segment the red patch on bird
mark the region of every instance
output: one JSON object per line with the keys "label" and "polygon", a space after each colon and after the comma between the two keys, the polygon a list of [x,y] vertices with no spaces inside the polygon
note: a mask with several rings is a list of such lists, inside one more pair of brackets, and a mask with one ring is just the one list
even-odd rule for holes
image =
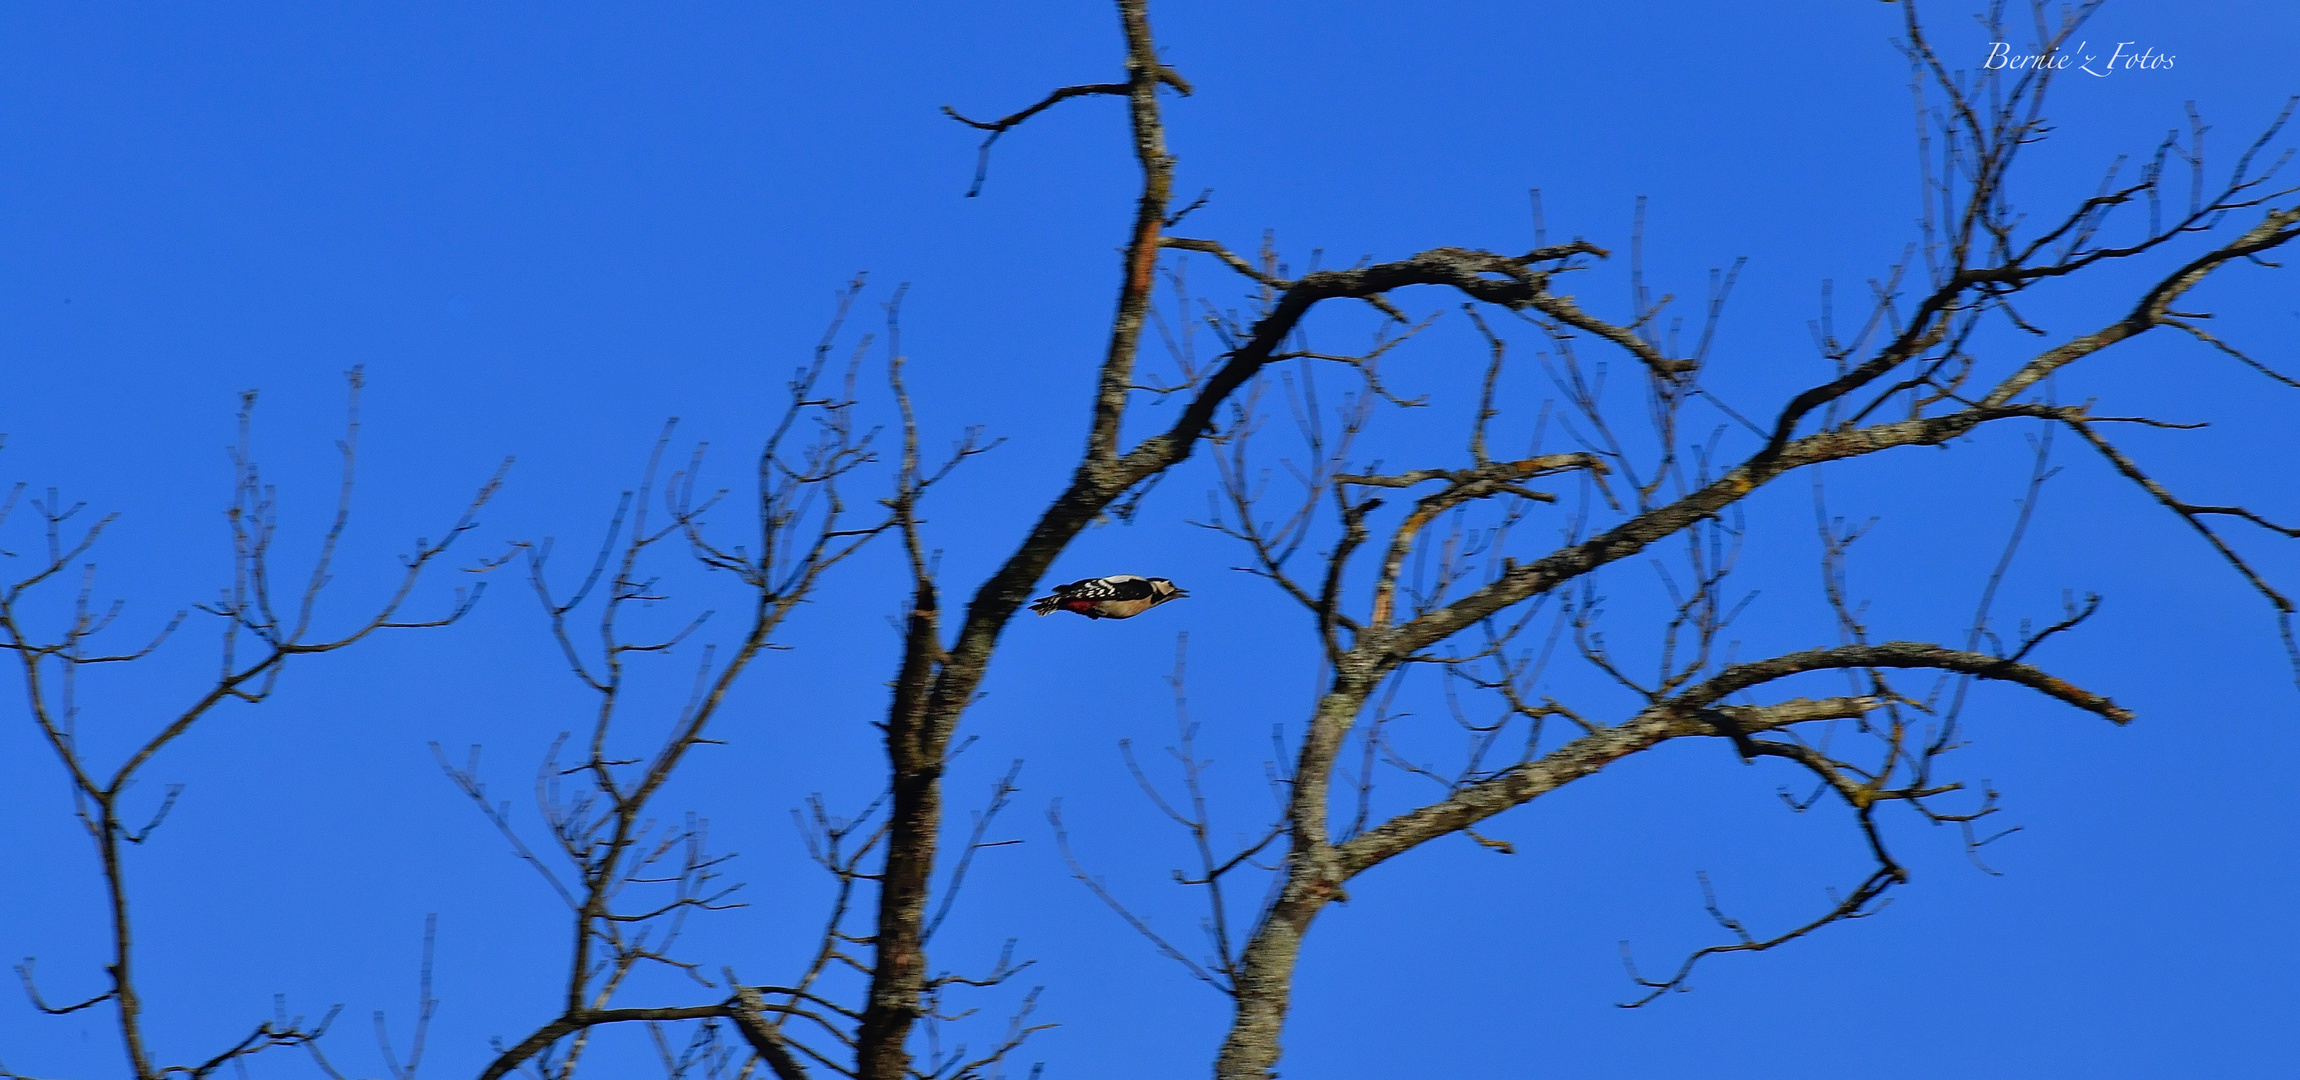
{"label": "red patch on bird", "polygon": [[1061,607],[1065,610],[1082,614],[1094,607],[1095,601],[1081,599],[1066,600]]}

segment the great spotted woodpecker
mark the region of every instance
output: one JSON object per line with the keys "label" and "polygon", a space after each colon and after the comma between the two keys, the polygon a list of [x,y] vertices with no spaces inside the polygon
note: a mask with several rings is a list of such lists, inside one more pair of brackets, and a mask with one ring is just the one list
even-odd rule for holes
{"label": "great spotted woodpecker", "polygon": [[1115,575],[1101,578],[1083,580],[1055,587],[1050,595],[1033,601],[1030,608],[1041,617],[1063,609],[1092,619],[1123,619],[1132,617],[1166,602],[1188,596],[1187,592],[1177,587],[1169,579],[1132,575]]}

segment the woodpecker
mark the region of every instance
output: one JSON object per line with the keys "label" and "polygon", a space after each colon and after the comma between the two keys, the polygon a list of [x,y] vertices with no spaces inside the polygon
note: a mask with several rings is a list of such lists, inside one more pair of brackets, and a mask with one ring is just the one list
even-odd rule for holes
{"label": "woodpecker", "polygon": [[1050,595],[1033,601],[1030,608],[1041,617],[1063,609],[1092,619],[1123,619],[1132,617],[1159,605],[1189,595],[1167,579],[1132,575],[1115,575],[1101,578],[1083,580],[1055,587]]}

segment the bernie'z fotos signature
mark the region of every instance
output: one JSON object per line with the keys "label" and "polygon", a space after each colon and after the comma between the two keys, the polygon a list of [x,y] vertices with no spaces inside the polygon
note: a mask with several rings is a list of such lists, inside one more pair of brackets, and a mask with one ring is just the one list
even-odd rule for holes
{"label": "bernie'z fotos signature", "polygon": [[2106,60],[2084,52],[2087,42],[2081,42],[2074,51],[2050,50],[2042,54],[2013,55],[2009,43],[1993,42],[1983,67],[1990,70],[2010,70],[2041,69],[2064,70],[2072,68],[2097,77],[2106,78],[2120,68],[2150,70],[2169,69],[2174,66],[2174,55],[2155,52],[2151,46],[2133,52],[2130,48],[2136,42],[2118,42]]}

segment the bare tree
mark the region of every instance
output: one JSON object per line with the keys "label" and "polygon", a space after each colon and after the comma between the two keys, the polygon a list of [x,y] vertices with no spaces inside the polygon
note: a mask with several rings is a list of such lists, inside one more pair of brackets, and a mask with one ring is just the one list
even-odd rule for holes
{"label": "bare tree", "polygon": [[[1157,806],[1187,832],[1200,865],[1177,879],[1206,893],[1211,954],[1201,961],[1153,933],[1081,868],[1078,875],[1190,972],[1236,1002],[1214,1072],[1225,1080],[1273,1076],[1297,962],[1311,923],[1361,873],[1456,832],[1507,852],[1475,829],[1489,818],[1674,738],[1726,739],[1743,760],[1778,758],[1810,773],[1816,791],[1843,802],[1874,860],[1872,869],[1804,921],[1761,934],[1724,912],[1704,876],[1709,911],[1728,936],[1651,977],[1630,966],[1638,1006],[1681,987],[1705,957],[1774,948],[1834,922],[1868,915],[1910,873],[1887,846],[1877,816],[1897,804],[1924,820],[1961,825],[1970,849],[1988,842],[1970,827],[1998,808],[1940,773],[1940,758],[1962,744],[1965,689],[1973,679],[2008,682],[2122,725],[2131,713],[2031,662],[2041,648],[2097,611],[2098,597],[2070,603],[2062,618],[2008,640],[1992,627],[1990,605],[2046,478],[2053,432],[2065,428],[2202,537],[2270,603],[2290,649],[2292,603],[2222,539],[2215,522],[2300,536],[2245,507],[2193,504],[2152,479],[2108,434],[2118,425],[2183,426],[2060,403],[2055,380],[2074,363],[2159,327],[2176,329],[2288,386],[2294,382],[2205,330],[2181,299],[2209,275],[2300,238],[2300,209],[2271,181],[2290,153],[2262,162],[2291,106],[2217,178],[2206,169],[2201,122],[2164,140],[2133,175],[2120,158],[2097,194],[2038,224],[2013,208],[2007,185],[2021,148],[2044,137],[2050,66],[1962,77],[1934,51],[1911,4],[1903,22],[1926,167],[1920,237],[1884,277],[1856,333],[1841,337],[1825,301],[1815,338],[1837,375],[1792,396],[1765,425],[1730,407],[1707,386],[1712,343],[1738,268],[1713,274],[1698,336],[1650,295],[1632,239],[1631,308],[1620,322],[1594,316],[1552,285],[1609,252],[1581,240],[1509,256],[1440,247],[1404,262],[1287,278],[1268,255],[1258,267],[1211,240],[1164,237],[1166,246],[1214,254],[1261,290],[1252,318],[1204,316],[1230,349],[1227,364],[1197,385],[1230,390],[1228,423],[1206,437],[1219,446],[1220,486],[1207,525],[1241,542],[1252,570],[1306,610],[1328,674],[1285,770],[1279,819],[1236,852],[1214,850],[1188,719],[1177,747],[1188,810],[1179,810],[1136,768]],[[1962,643],[1878,640],[1845,590],[1846,552],[1862,532],[1828,516],[1821,467],[1908,446],[1936,446],[2003,422],[2031,424],[2037,456],[2019,522]],[[1359,439],[1380,412],[1416,406],[1384,385],[1378,363],[1398,339],[1385,334],[1356,356],[1284,346],[1312,302],[1445,283],[1473,298],[1461,310],[1489,347],[1460,451],[1404,469],[1358,466]],[[1744,539],[1743,503],[1765,486],[1799,471],[1811,476],[1836,643],[1759,659],[1737,660],[1728,630],[1747,598],[1730,587]],[[2024,295],[2105,263],[2154,257],[2162,264],[2122,317],[2080,334],[2054,334],[2022,316]],[[1524,323],[1561,403],[1537,417],[1523,457],[1494,452],[1495,387],[1511,351],[1479,305]],[[1454,770],[1422,765],[1390,704],[1415,669],[1433,669],[1464,745]],[[1651,646],[1632,652],[1607,641],[1602,578],[1627,558],[1647,558],[1668,598],[1651,612]],[[1298,437],[1283,460],[1294,490],[1283,497],[1254,445],[1268,365],[1299,361],[1283,378]],[[1635,704],[1625,710],[1532,696],[1561,642]],[[1438,797],[1374,815],[1377,763],[1436,786]],[[2099,6],[2083,4],[2052,22],[2036,4],[2037,54],[2052,55]],[[1359,387],[1327,418],[1315,397],[1317,363],[1352,368]],[[1224,883],[1256,871],[1267,875],[1267,898],[1248,920],[1229,910]],[[1541,509],[1571,502],[1557,546],[1516,555]],[[1636,402],[1605,399],[1608,350],[1643,376]],[[1821,697],[1780,696],[1820,673],[1840,674],[1850,691]],[[2216,233],[2202,253],[2172,253],[2176,240]],[[1544,429],[1555,426],[1574,449],[1542,453]],[[1986,16],[1992,40],[2007,40],[2001,3]],[[1570,477],[1577,501],[1553,490]]]}
{"label": "bare tree", "polygon": [[[964,830],[946,820],[944,780],[1005,628],[1067,548],[1096,521],[1135,516],[1148,489],[1206,446],[1218,487],[1204,525],[1236,540],[1253,571],[1304,612],[1325,686],[1271,773],[1278,813],[1234,850],[1221,847],[1177,660],[1179,799],[1122,747],[1140,785],[1187,837],[1197,865],[1179,883],[1205,892],[1209,950],[1203,956],[1151,931],[1056,833],[1079,878],[1236,1010],[1214,1068],[1223,1079],[1272,1076],[1307,931],[1358,875],[1454,833],[1504,852],[1482,823],[1623,758],[1689,736],[1802,769],[1823,795],[1847,807],[1874,866],[1806,920],[1760,933],[1708,902],[1726,937],[1652,976],[1631,967],[1637,1005],[1684,986],[1696,964],[1717,953],[1762,951],[1874,910],[1908,875],[1878,824],[1889,806],[1961,828],[1972,851],[1995,804],[1942,774],[1973,679],[2008,683],[2122,724],[2128,711],[2047,671],[2040,658],[2098,607],[2086,599],[2043,627],[1999,634],[1991,607],[2065,430],[2196,531],[2288,621],[2293,604],[2221,537],[2222,523],[2300,536],[2247,508],[2186,502],[2113,441],[2118,425],[2179,426],[2060,402],[2063,368],[2164,326],[2290,384],[2179,306],[2206,277],[2300,237],[2300,210],[2263,159],[2282,117],[2220,177],[2208,176],[2199,126],[2041,225],[2015,212],[2006,186],[2021,148],[2043,137],[2048,66],[1961,78],[1933,51],[1910,4],[1903,24],[1927,166],[1920,235],[1878,284],[1856,331],[1841,336],[1825,299],[1815,338],[1834,375],[1789,397],[1764,423],[1724,402],[1709,377],[1716,334],[1739,267],[1714,273],[1695,334],[1647,289],[1635,227],[1627,315],[1604,319],[1558,288],[1612,252],[1582,238],[1511,255],[1442,245],[1407,258],[1292,274],[1267,240],[1256,260],[1178,228],[1205,198],[1177,207],[1161,95],[1194,91],[1161,57],[1144,0],[1119,0],[1124,79],[1062,87],[1001,120],[955,119],[985,133],[970,196],[984,189],[994,143],[1039,113],[1073,98],[1123,97],[1143,182],[1121,258],[1116,307],[1071,479],[952,615],[922,503],[951,470],[991,447],[975,429],[930,461],[903,377],[898,291],[886,306],[886,399],[899,420],[885,433],[859,419],[872,338],[837,359],[861,281],[843,292],[829,334],[793,375],[741,502],[701,487],[704,449],[666,471],[675,429],[667,426],[588,567],[559,574],[549,540],[515,545],[555,643],[595,706],[547,751],[536,776],[540,837],[491,792],[475,750],[440,767],[565,904],[568,951],[553,1015],[495,1051],[480,1076],[572,1077],[600,1029],[643,1026],[670,1077],[994,1078],[1034,1031],[1035,990],[1020,995],[980,1049],[942,1043],[961,991],[1001,986],[1027,967],[1007,950],[974,976],[932,965],[928,948],[1019,784],[1019,763],[1004,772]],[[883,795],[850,817],[814,796],[796,816],[832,896],[814,949],[796,968],[765,984],[677,948],[686,918],[739,903],[703,817],[659,805],[679,768],[721,737],[728,693],[792,636],[791,621],[843,564],[874,541],[900,542],[908,580],[887,713]],[[344,519],[340,512],[296,614],[274,614],[266,568],[273,519],[242,440],[234,588],[209,610],[227,620],[222,679],[107,781],[82,760],[74,742],[73,672],[149,653],[102,654],[85,643],[110,622],[82,596],[60,639],[19,628],[18,598],[64,574],[94,541],[60,532],[72,512],[45,500],[50,557],[0,599],[0,631],[22,660],[36,722],[65,765],[112,892],[112,987],[59,1013],[114,1002],[136,1076],[203,1075],[271,1046],[305,1046],[328,1076],[318,1026],[281,1018],[199,1065],[155,1067],[139,1034],[121,849],[149,833],[123,825],[121,795],[139,767],[217,704],[262,698],[286,657],[343,648],[381,629],[449,623],[398,617],[420,574],[472,520],[418,550],[382,612],[337,638],[312,637],[312,610]],[[1936,446],[2009,423],[2026,426],[2035,448],[2020,518],[1962,642],[1900,641],[1872,630],[1846,581],[1848,554],[1863,532],[1829,515],[1823,467],[1908,446]],[[1832,643],[1746,660],[1733,637],[1748,500],[1793,473],[1811,479]],[[1426,398],[1404,396],[1383,366],[1425,327],[1400,308],[1414,287],[1430,285],[1485,346],[1461,371],[1466,422],[1445,452],[1422,443],[1404,469],[1368,457],[1365,433]],[[703,646],[685,695],[653,701],[631,673],[700,638],[709,610],[652,633],[640,610],[668,602],[677,564],[727,575],[744,611],[730,643]],[[2154,268],[2124,316],[2075,336],[2046,331],[2020,313],[2028,292],[2119,261]],[[1633,556],[1649,560],[1662,590],[1643,649],[1610,643],[1604,582]],[[1191,295],[1179,259],[1208,255],[1249,282],[1252,308],[1240,315]],[[1327,301],[1385,321],[1363,351],[1310,347],[1309,316]],[[1567,652],[1613,685],[1611,700],[1541,697],[1540,676]],[[1532,410],[1498,389],[1527,340],[1558,396]],[[378,1018],[387,1065],[404,1080],[420,1067],[430,1006],[428,945],[417,1026],[403,1066]],[[1179,370],[1169,379],[1139,371],[1145,326],[1164,333]],[[2036,8],[2038,51],[2059,47],[2098,4],[2051,21]],[[1273,465],[1263,428],[1282,398],[1297,440]],[[1402,694],[1438,695],[1452,727],[1404,716]],[[1607,396],[1610,359],[1635,373],[1634,402]],[[1159,401],[1179,406],[1162,429],[1128,431]],[[1190,342],[1197,326],[1220,338],[1221,355],[1202,364]],[[645,972],[673,972],[688,990],[664,999]],[[1153,312],[1163,265],[1180,317]],[[1437,741],[1458,753],[1458,768],[1426,764]],[[712,515],[740,515],[740,543]],[[1353,385],[1333,406],[1333,369]]]}
{"label": "bare tree", "polygon": [[[335,1012],[313,1025],[283,1012],[193,1064],[164,1064],[147,1042],[135,970],[128,851],[148,840],[174,807],[185,785],[172,783],[156,802],[128,797],[143,773],[168,747],[229,705],[265,702],[291,660],[343,650],[386,630],[438,628],[459,620],[479,598],[479,585],[458,592],[452,607],[429,617],[402,614],[428,569],[446,555],[502,483],[503,470],[487,481],[439,540],[416,539],[395,589],[355,619],[326,628],[320,602],[331,580],[334,557],[350,521],[360,425],[362,373],[352,370],[345,436],[338,443],[342,472],[333,519],[319,542],[311,578],[299,591],[274,581],[279,495],[263,478],[253,446],[254,392],[242,396],[237,443],[229,451],[235,486],[225,514],[233,546],[227,585],[198,611],[220,622],[218,667],[212,681],[191,691],[182,709],[145,719],[150,730],[123,760],[108,765],[87,755],[82,745],[81,679],[150,656],[189,618],[180,610],[144,645],[117,650],[98,641],[124,613],[125,603],[98,603],[94,550],[116,513],[83,527],[72,524],[86,504],[66,502],[54,488],[29,503],[39,519],[44,552],[6,557],[23,561],[0,595],[0,647],[15,654],[31,719],[67,774],[75,817],[96,849],[106,897],[110,954],[101,991],[66,1005],[50,1005],[37,988],[31,957],[16,969],[28,995],[39,1011],[55,1016],[111,1004],[132,1075],[140,1080],[176,1075],[203,1077],[271,1048],[307,1047],[315,1054]],[[26,485],[18,484],[0,507],[0,523],[16,507]],[[61,606],[45,598],[77,578],[77,591]]]}

